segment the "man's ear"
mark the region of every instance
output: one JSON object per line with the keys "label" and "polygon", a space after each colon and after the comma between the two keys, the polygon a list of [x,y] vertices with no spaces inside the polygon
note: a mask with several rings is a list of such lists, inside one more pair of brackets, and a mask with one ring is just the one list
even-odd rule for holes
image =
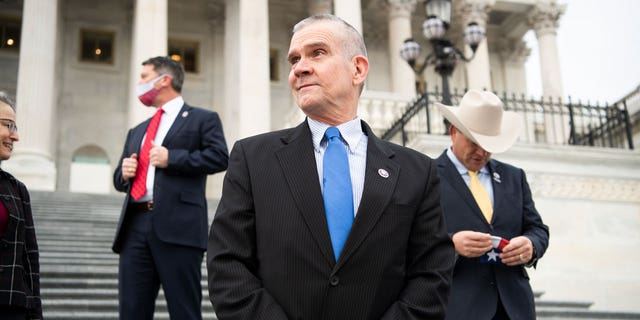
{"label": "man's ear", "polygon": [[166,74],[165,77],[164,76],[161,83],[161,87],[170,87],[173,79],[172,75],[168,74]]}
{"label": "man's ear", "polygon": [[364,56],[360,55],[356,55],[353,59],[354,67],[353,84],[358,85],[362,84],[366,79],[368,75],[369,68],[369,64],[368,59]]}

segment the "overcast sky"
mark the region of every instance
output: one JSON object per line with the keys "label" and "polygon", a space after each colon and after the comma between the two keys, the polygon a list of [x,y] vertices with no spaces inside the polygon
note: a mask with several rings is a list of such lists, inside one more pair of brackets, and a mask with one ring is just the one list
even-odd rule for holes
{"label": "overcast sky", "polygon": [[[640,85],[640,0],[558,0],[567,4],[565,13],[559,21],[558,38],[558,47],[564,93],[565,97],[570,96],[575,100],[579,99],[584,100],[614,103]],[[529,47],[533,49],[526,65],[528,77],[528,92],[537,98],[542,94],[539,64],[539,55],[534,33],[530,31],[525,38]]]}

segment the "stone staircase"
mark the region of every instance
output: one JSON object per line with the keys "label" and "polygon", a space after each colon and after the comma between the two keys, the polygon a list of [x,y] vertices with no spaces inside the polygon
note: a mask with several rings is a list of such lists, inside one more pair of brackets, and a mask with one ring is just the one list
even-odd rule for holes
{"label": "stone staircase", "polygon": [[[31,191],[32,206],[40,251],[41,279],[41,293],[43,300],[44,318],[50,320],[64,320],[87,319],[114,320],[118,319],[117,279],[118,256],[110,250],[124,195],[97,195],[57,192],[41,192]],[[640,319],[640,313],[631,313],[590,310],[591,302],[547,301],[542,298],[542,293],[538,292],[536,298],[538,319],[549,320],[595,319]],[[205,263],[203,261],[202,278],[203,299],[202,310],[204,319],[216,319],[214,312],[208,297]],[[164,296],[161,290],[156,303],[155,319],[169,319]],[[210,220],[217,204],[216,200],[209,200]]]}
{"label": "stone staircase", "polygon": [[[43,300],[44,319],[52,320],[91,319],[118,320],[117,280],[118,256],[110,250],[123,199],[123,195],[97,195],[54,192],[31,192],[33,210],[40,253],[41,279],[41,293]],[[205,261],[202,268],[203,277],[202,281],[203,295],[202,310],[204,319],[216,319],[214,312],[208,297]],[[155,319],[169,319],[164,295],[162,289],[156,302]],[[213,217],[216,203],[210,200],[210,217]]]}

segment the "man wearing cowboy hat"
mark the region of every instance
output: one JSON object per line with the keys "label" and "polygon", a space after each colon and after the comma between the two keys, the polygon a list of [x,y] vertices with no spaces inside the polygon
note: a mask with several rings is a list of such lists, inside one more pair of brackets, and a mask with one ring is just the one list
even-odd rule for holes
{"label": "man wearing cowboy hat", "polygon": [[449,131],[452,144],[437,160],[441,184],[441,204],[449,234],[454,244],[457,256],[455,264],[450,298],[447,309],[447,319],[535,319],[535,308],[533,294],[525,267],[535,266],[546,250],[549,237],[548,227],[543,222],[535,207],[524,170],[490,158],[491,154],[503,152],[510,148],[518,138],[521,130],[521,120],[515,112],[503,111],[503,105],[500,99],[491,92],[471,90],[465,94],[457,107],[438,104],[438,108],[451,124]]}

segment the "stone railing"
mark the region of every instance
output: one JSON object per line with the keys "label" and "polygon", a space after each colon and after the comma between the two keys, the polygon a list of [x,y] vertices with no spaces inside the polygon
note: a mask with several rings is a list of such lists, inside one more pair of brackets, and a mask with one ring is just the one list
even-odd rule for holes
{"label": "stone railing", "polygon": [[[358,114],[360,118],[367,122],[377,134],[389,128],[394,120],[401,116],[404,111],[412,102],[412,100],[390,92],[373,91],[365,90],[361,96],[358,108]],[[286,116],[285,127],[291,127],[297,125],[304,119],[304,114],[295,105]]]}

